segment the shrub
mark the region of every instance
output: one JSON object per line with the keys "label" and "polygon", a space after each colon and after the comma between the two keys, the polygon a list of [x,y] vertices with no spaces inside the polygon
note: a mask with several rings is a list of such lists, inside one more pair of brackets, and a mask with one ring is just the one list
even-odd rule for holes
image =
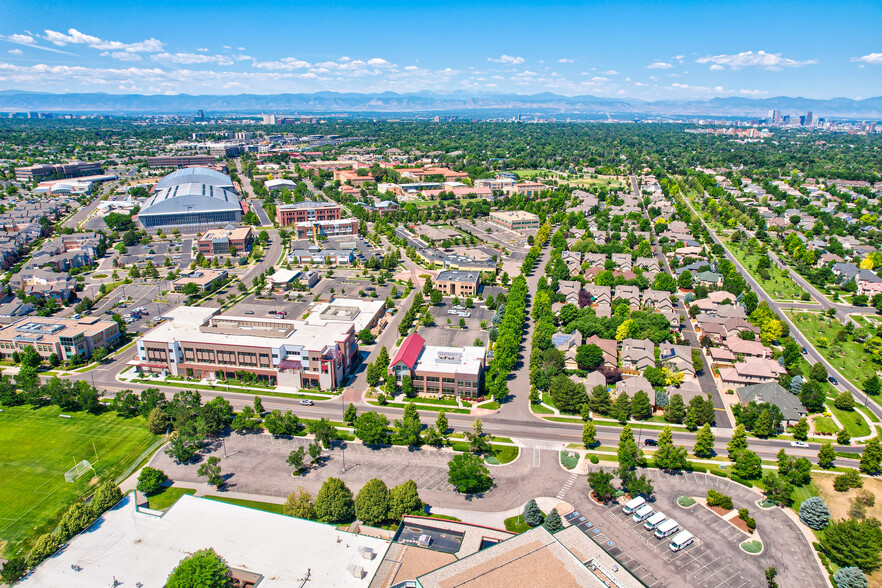
{"label": "shrub", "polygon": [[146,495],[156,492],[168,478],[166,474],[161,470],[147,466],[142,469],[139,475],[136,490]]}
{"label": "shrub", "polygon": [[749,512],[747,508],[740,508],[738,511],[739,518],[746,523],[747,527],[752,530],[756,530],[756,524],[755,519],[749,516]]}
{"label": "shrub", "polygon": [[599,462],[599,458],[597,455],[593,454],[592,453],[589,457],[589,461],[590,460],[592,464],[598,464]]}
{"label": "shrub", "polygon": [[865,574],[859,568],[853,567],[845,567],[838,570],[833,577],[836,588],[867,588],[868,584],[868,580]]}
{"label": "shrub", "polygon": [[99,516],[107,510],[117,504],[122,498],[122,493],[118,486],[112,480],[108,480],[100,485],[96,491],[91,502],[91,506],[94,512],[95,516]]}
{"label": "shrub", "polygon": [[731,510],[733,507],[733,503],[731,497],[712,489],[707,490],[707,505],[713,507],[719,507],[726,510]]}
{"label": "shrub", "polygon": [[523,512],[523,519],[526,524],[531,527],[536,527],[543,523],[543,517],[538,505],[534,499],[530,499],[525,505]]}
{"label": "shrub", "polygon": [[821,497],[811,497],[803,502],[800,506],[799,513],[800,520],[808,527],[815,530],[821,530],[827,525],[831,517],[831,512]]}
{"label": "shrub", "polygon": [[859,488],[863,486],[863,481],[857,470],[849,470],[849,471],[835,478],[833,486],[836,491],[841,492],[845,492],[852,488]]}

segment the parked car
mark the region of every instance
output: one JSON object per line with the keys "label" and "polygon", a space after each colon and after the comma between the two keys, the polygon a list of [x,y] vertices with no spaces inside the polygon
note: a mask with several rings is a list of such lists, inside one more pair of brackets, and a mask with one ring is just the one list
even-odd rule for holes
{"label": "parked car", "polygon": [[802,346],[804,347],[801,348],[802,354],[807,354],[807,350],[806,347]]}
{"label": "parked car", "polygon": [[304,399],[300,401],[300,405],[305,406],[313,406],[314,404],[314,400]]}
{"label": "parked car", "polygon": [[839,385],[838,384],[838,380],[835,377],[831,376],[829,376],[828,379],[829,382],[835,386]]}
{"label": "parked car", "polygon": [[269,309],[268,314],[273,315],[277,314],[278,313],[274,310],[270,310]]}
{"label": "parked car", "polygon": [[253,315],[255,314],[253,310],[246,310],[244,313],[244,314],[249,315]]}
{"label": "parked car", "polygon": [[803,441],[792,441],[790,445],[793,447],[800,448],[809,448],[809,444],[807,442]]}
{"label": "parked car", "polygon": [[657,440],[650,438],[648,438],[644,440],[644,445],[647,446],[657,446],[658,444]]}
{"label": "parked car", "polygon": [[454,305],[452,308],[456,310],[465,310],[465,307],[461,305]]}

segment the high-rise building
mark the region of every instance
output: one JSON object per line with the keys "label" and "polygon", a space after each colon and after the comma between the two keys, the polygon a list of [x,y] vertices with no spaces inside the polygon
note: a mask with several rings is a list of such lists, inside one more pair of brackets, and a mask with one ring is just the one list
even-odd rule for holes
{"label": "high-rise building", "polygon": [[263,124],[268,125],[273,125],[277,124],[276,117],[274,114],[265,114],[263,115],[262,116],[262,120]]}
{"label": "high-rise building", "polygon": [[778,110],[774,110],[772,114],[772,124],[780,124],[781,122],[781,112]]}
{"label": "high-rise building", "polygon": [[805,119],[805,126],[812,126],[813,113],[812,111],[808,111],[806,116]]}

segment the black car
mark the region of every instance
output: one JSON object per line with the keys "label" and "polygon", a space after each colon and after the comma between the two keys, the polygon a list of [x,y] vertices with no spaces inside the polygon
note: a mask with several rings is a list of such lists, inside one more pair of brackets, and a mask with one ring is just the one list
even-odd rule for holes
{"label": "black car", "polygon": [[647,446],[657,446],[658,444],[657,440],[650,438],[648,438],[644,440],[644,445]]}
{"label": "black car", "polygon": [[838,384],[838,380],[835,377],[831,376],[829,376],[828,379],[829,382],[835,386],[839,385]]}

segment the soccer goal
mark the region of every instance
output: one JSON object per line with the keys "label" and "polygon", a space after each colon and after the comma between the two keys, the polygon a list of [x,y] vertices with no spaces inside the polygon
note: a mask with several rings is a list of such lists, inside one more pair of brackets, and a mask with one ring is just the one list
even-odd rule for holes
{"label": "soccer goal", "polygon": [[66,482],[73,483],[89,470],[95,471],[91,463],[87,460],[83,460],[65,473],[64,476]]}

